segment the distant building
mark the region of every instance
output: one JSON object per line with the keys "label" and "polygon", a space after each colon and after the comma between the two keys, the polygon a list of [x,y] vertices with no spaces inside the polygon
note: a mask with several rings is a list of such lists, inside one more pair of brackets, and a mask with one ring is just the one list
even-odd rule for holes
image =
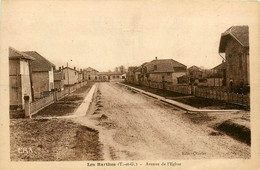
{"label": "distant building", "polygon": [[98,71],[90,67],[89,67],[85,69],[83,69],[83,74],[84,80],[91,81],[97,81],[98,79],[97,75]]}
{"label": "distant building", "polygon": [[62,67],[62,71],[64,80],[64,85],[66,86],[70,86],[78,83],[79,73],[76,69],[76,67],[73,68],[75,69],[68,67],[64,67],[63,69]]}
{"label": "distant building", "polygon": [[140,66],[141,67],[137,67],[134,71],[134,83],[140,85],[141,83],[141,71],[142,67]]}
{"label": "distant building", "polygon": [[188,68],[188,72],[187,74],[189,79],[189,83],[194,84],[198,84],[200,80],[201,81],[203,78],[203,69],[200,68],[194,65]]}
{"label": "distant building", "polygon": [[129,67],[127,72],[126,75],[126,81],[130,83],[134,83],[135,71],[138,67],[134,66],[135,67]]}
{"label": "distant building", "polygon": [[32,86],[31,80],[32,82],[31,76],[32,78],[31,71],[31,62],[35,60],[34,58],[13,48],[10,47],[9,50],[9,92],[10,96],[9,97],[10,107],[11,109],[24,108],[24,96],[29,96],[30,98],[30,103],[32,100]]}
{"label": "distant building", "polygon": [[36,59],[31,63],[32,71],[32,81],[34,97],[37,98],[41,98],[45,93],[49,93],[53,88],[54,90],[54,73],[55,65],[49,61],[37,52],[35,51],[26,51],[22,52]]}
{"label": "distant building", "polygon": [[59,91],[65,90],[64,89],[64,77],[62,76],[64,76],[61,70],[61,69],[54,71],[54,88],[58,90]]}
{"label": "distant building", "polygon": [[97,75],[97,80],[95,81],[115,81],[119,82],[124,81],[126,76],[125,73],[115,72],[97,72],[96,77]]}
{"label": "distant building", "polygon": [[219,49],[219,53],[225,53],[226,67],[226,79],[226,84],[229,90],[232,91],[241,91],[241,88],[244,92],[249,90],[250,81],[249,70],[249,30],[248,26],[232,26],[223,33],[222,32],[220,42]]}
{"label": "distant building", "polygon": [[[182,76],[185,75],[186,75],[187,70],[187,66],[176,61],[172,59],[157,59],[156,57],[156,59],[148,63],[145,63],[142,67],[142,69],[143,81],[148,81],[148,84],[149,84],[151,82],[158,82],[156,83],[164,82],[173,85],[177,85],[177,78]],[[143,83],[146,84],[147,84],[146,82]]]}

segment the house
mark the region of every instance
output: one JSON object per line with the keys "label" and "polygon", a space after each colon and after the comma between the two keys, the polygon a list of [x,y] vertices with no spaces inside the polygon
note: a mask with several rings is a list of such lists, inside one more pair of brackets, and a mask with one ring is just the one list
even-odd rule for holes
{"label": "house", "polygon": [[83,73],[84,72],[80,71],[78,73],[78,83],[84,82],[83,81]]}
{"label": "house", "polygon": [[135,65],[134,67],[130,67],[128,68],[128,72],[126,74],[126,81],[130,83],[134,83],[135,71],[137,68]]}
{"label": "house", "polygon": [[26,51],[22,52],[34,58],[36,59],[31,63],[32,71],[32,81],[34,98],[40,98],[44,96],[49,93],[53,88],[54,90],[54,73],[55,65],[49,61],[37,52],[35,51]]}
{"label": "house", "polygon": [[120,72],[97,72],[96,77],[97,75],[97,79],[94,81],[110,81],[117,82],[121,82],[125,80],[125,74]]}
{"label": "house", "polygon": [[187,74],[189,79],[189,83],[194,84],[198,84],[199,82],[199,80],[203,79],[203,69],[200,68],[194,65],[190,67],[189,66]]}
{"label": "house", "polygon": [[97,78],[97,73],[98,71],[90,67],[89,67],[85,69],[83,69],[83,74],[84,80],[91,81],[97,81],[98,77]]}
{"label": "house", "polygon": [[224,53],[225,55],[226,67],[226,75],[225,79],[226,81],[226,85],[230,91],[238,92],[242,90],[244,92],[248,92],[249,90],[250,83],[249,68],[249,30],[248,26],[232,26],[223,33],[222,32],[220,41],[219,50],[219,54]]}
{"label": "house", "polygon": [[78,83],[79,82],[78,78],[79,80],[79,71],[76,70],[76,67],[74,67],[74,69],[67,66],[68,67],[63,67],[62,70],[64,81],[64,85],[66,86],[70,86]]}
{"label": "house", "polygon": [[[186,75],[187,70],[187,66],[176,61],[172,59],[157,59],[157,57],[152,61],[148,63],[143,64],[142,69],[142,71],[143,77],[141,81],[148,81],[148,85],[151,82],[161,83],[160,82],[171,84],[169,85],[177,85],[177,78],[182,76],[185,75]],[[146,82],[143,84],[147,84]]]}
{"label": "house", "polygon": [[141,67],[137,67],[134,71],[134,83],[140,85],[141,83],[141,71],[142,67],[140,66]]}
{"label": "house", "polygon": [[29,96],[30,103],[33,99],[32,83],[31,64],[35,59],[32,57],[15,49],[11,47],[9,49],[9,95],[10,95],[9,99],[10,105],[10,109],[18,109],[16,108],[24,109],[24,96]]}
{"label": "house", "polygon": [[222,87],[225,86],[226,80],[225,81],[226,75],[226,62],[222,62],[222,63],[218,65],[210,70],[211,71],[209,75],[208,74],[207,79],[206,86],[218,87]]}
{"label": "house", "polygon": [[61,70],[61,69],[54,71],[54,88],[58,90],[59,91],[65,90],[64,89],[64,79],[63,74]]}

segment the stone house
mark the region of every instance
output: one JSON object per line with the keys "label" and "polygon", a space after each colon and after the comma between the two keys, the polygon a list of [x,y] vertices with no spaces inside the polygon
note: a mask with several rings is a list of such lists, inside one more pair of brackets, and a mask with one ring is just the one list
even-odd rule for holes
{"label": "stone house", "polygon": [[62,71],[64,80],[64,85],[66,86],[70,86],[78,83],[79,82],[78,78],[79,80],[79,71],[76,70],[76,67],[73,68],[75,69],[68,67],[64,67],[63,69],[62,67]]}
{"label": "stone house", "polygon": [[134,67],[130,67],[129,66],[128,71],[126,74],[126,81],[130,83],[134,83],[135,71],[137,68],[136,66],[132,66]]}
{"label": "stone house", "polygon": [[98,76],[97,75],[98,71],[90,67],[89,67],[85,69],[83,69],[83,74],[84,80],[91,81],[97,81],[98,80]]}
{"label": "stone house", "polygon": [[219,49],[219,53],[225,53],[226,69],[226,76],[225,78],[227,87],[230,91],[247,93],[249,90],[250,83],[249,68],[249,30],[248,26],[232,26],[223,33],[222,32],[220,42]]}
{"label": "stone house", "polygon": [[29,99],[30,103],[33,99],[32,90],[32,81],[31,66],[31,62],[35,60],[34,58],[11,47],[9,49],[9,101],[10,109],[15,109],[19,108],[23,109],[24,107],[24,96],[29,96]]}
{"label": "stone house", "polygon": [[[187,74],[187,66],[184,65],[172,59],[157,59],[156,57],[156,59],[148,63],[144,64],[142,69],[143,79],[142,81],[148,81],[148,85],[152,82],[161,83],[161,82],[170,84],[171,85],[177,85],[177,78]],[[147,84],[146,82],[143,84]]]}
{"label": "stone house", "polygon": [[54,88],[58,90],[59,91],[65,90],[64,89],[64,77],[62,76],[64,76],[61,70],[61,69],[54,71]]}
{"label": "stone house", "polygon": [[203,69],[200,68],[194,65],[190,67],[189,66],[187,74],[189,79],[189,83],[194,84],[194,83],[198,84],[200,79],[201,81],[203,78]]}
{"label": "stone house", "polygon": [[141,66],[137,68],[134,70],[134,83],[140,85],[141,83],[141,71],[142,67]]}
{"label": "stone house", "polygon": [[32,81],[34,98],[36,99],[46,96],[44,95],[50,93],[50,92],[53,88],[54,90],[54,75],[55,65],[49,61],[37,52],[35,51],[26,51],[22,52],[36,59],[31,63],[32,71]]}

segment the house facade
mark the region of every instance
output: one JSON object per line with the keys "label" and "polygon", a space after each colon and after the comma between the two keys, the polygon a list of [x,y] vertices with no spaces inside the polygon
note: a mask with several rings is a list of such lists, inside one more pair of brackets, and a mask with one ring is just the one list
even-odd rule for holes
{"label": "house facade", "polygon": [[232,27],[225,31],[221,36],[219,49],[219,53],[224,53],[225,55],[226,67],[226,75],[225,79],[226,81],[226,85],[230,91],[238,92],[242,90],[245,93],[249,91],[250,82],[249,67],[249,30],[248,26],[232,26]]}
{"label": "house facade", "polygon": [[135,77],[135,71],[137,68],[135,65],[134,67],[130,67],[128,68],[128,72],[126,74],[126,81],[130,83],[134,83]]}
{"label": "house facade", "polygon": [[9,50],[9,95],[10,109],[15,109],[19,108],[23,109],[24,107],[24,96],[29,96],[29,99],[31,103],[32,99],[32,83],[31,66],[31,62],[35,60],[34,58],[13,48],[10,47]]}
{"label": "house facade", "polygon": [[59,91],[65,90],[64,89],[64,79],[63,74],[61,70],[56,70],[54,73],[54,88],[58,90]]}
{"label": "house facade", "polygon": [[156,59],[148,63],[146,63],[142,66],[142,70],[141,75],[142,73],[142,80],[140,81],[144,81],[144,84],[147,84],[146,80],[147,82],[148,80],[148,86],[151,82],[155,82],[158,83],[163,82],[167,83],[171,85],[177,85],[177,78],[187,74],[187,66],[184,65],[172,59],[157,59],[156,57]]}
{"label": "house facade", "polygon": [[79,81],[79,73],[74,66],[74,69],[69,67],[64,67],[62,70],[64,81],[64,85],[66,86],[70,86],[78,83]]}
{"label": "house facade", "polygon": [[31,63],[32,71],[32,82],[34,97],[36,99],[41,98],[46,94],[44,93],[49,93],[53,88],[54,90],[54,73],[55,65],[49,61],[37,52],[35,51],[26,51],[22,52],[36,59]]}

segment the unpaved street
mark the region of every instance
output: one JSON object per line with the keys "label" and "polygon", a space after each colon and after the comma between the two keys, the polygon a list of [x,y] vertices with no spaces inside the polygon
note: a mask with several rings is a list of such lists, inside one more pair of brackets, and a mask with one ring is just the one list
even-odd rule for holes
{"label": "unpaved street", "polygon": [[250,146],[240,142],[230,137],[223,134],[219,134],[211,128],[201,123],[194,123],[185,117],[190,114],[151,98],[132,91],[121,85],[113,83],[98,83],[93,104],[87,116],[76,120],[82,124],[86,125],[99,131],[99,139],[103,146],[104,160],[150,160],[154,159],[159,160],[173,159],[210,158],[250,158]]}

